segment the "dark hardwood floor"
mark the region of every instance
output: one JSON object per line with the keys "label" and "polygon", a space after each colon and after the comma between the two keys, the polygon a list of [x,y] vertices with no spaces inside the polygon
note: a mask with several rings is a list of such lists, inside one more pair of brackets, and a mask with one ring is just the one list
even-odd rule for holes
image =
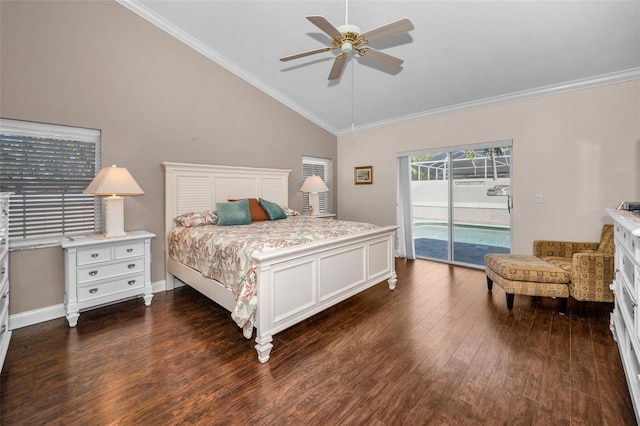
{"label": "dark hardwood floor", "polygon": [[82,313],[76,328],[68,328],[65,318],[15,330],[1,376],[1,417],[3,425],[86,425],[261,424],[446,425],[532,424],[537,425],[630,425],[636,422],[617,348],[609,328],[610,304],[589,304],[579,307],[570,300],[567,316],[559,316],[553,299],[516,296],[513,312],[506,309],[504,292],[498,286],[488,293],[483,271],[418,260],[397,260],[398,287],[390,292],[385,282],[275,336],[271,361],[259,364],[252,342],[244,339],[226,311],[188,287],[156,295],[148,308],[138,299]]}

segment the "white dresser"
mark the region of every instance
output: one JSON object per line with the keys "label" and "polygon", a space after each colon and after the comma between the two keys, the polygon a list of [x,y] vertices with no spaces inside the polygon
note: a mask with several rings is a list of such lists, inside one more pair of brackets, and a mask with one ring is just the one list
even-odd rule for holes
{"label": "white dresser", "polygon": [[640,302],[640,218],[627,211],[607,209],[607,213],[614,220],[615,248],[615,277],[612,285],[615,295],[614,311],[611,316],[611,325],[614,337],[617,342],[638,423],[640,423],[640,312],[638,306]]}
{"label": "white dresser", "polygon": [[12,333],[9,328],[9,238],[8,234],[9,220],[9,198],[12,193],[0,193],[0,371],[4,362]]}
{"label": "white dresser", "polygon": [[151,240],[155,235],[146,231],[132,231],[126,237],[105,238],[101,235],[74,240],[65,238],[60,242],[65,251],[65,300],[66,316],[70,327],[76,326],[81,311],[138,296],[142,296],[148,307],[153,297],[150,275],[151,256],[150,251]]}

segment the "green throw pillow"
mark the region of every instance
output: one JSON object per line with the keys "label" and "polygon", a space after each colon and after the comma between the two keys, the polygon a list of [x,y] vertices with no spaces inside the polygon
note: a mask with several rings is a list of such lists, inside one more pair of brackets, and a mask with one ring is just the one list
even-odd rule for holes
{"label": "green throw pillow", "polygon": [[218,219],[217,225],[222,226],[238,225],[251,224],[251,219],[249,207],[249,201],[245,199],[240,201],[228,203],[217,203]]}
{"label": "green throw pillow", "polygon": [[288,218],[286,212],[277,204],[260,198],[259,201],[260,206],[265,210],[270,220],[275,220]]}

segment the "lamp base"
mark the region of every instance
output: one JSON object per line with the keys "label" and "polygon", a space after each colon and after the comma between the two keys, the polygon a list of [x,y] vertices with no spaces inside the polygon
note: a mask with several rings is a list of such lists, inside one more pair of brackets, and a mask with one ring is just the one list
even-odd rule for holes
{"label": "lamp base", "polygon": [[109,238],[122,237],[127,235],[124,229],[124,198],[119,196],[104,197],[103,206],[104,234],[105,238]]}
{"label": "lamp base", "polygon": [[311,192],[308,194],[309,198],[309,214],[312,215],[317,215],[321,214],[320,209],[319,196],[318,192]]}

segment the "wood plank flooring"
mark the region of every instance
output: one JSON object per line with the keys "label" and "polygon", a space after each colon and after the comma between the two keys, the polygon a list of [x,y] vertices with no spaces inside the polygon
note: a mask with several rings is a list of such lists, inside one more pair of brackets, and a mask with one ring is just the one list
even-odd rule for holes
{"label": "wood plank flooring", "polygon": [[410,261],[397,260],[398,286],[392,292],[384,282],[275,336],[271,360],[265,364],[258,363],[253,341],[246,340],[223,309],[188,287],[156,295],[149,309],[138,299],[82,313],[77,328],[70,329],[63,318],[14,331],[0,381],[0,416],[2,425],[171,425],[175,424],[310,425],[344,424],[357,425],[635,425],[635,418],[616,344],[609,329],[610,304],[578,304],[570,300],[567,316],[559,316],[555,300],[516,296],[513,312],[506,309],[504,292],[498,286],[488,293],[483,271],[420,260]]}

